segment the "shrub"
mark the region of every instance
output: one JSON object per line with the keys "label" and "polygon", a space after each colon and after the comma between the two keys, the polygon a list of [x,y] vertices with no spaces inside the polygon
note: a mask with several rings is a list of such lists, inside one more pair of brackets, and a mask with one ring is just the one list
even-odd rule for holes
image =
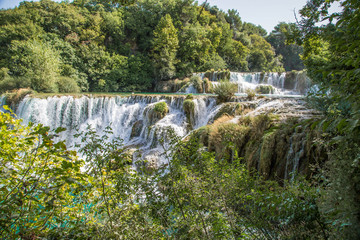
{"label": "shrub", "polygon": [[166,103],[167,102],[158,102],[160,103],[156,103],[154,107],[154,111],[160,115],[162,119],[168,112],[169,112],[168,107]]}
{"label": "shrub", "polygon": [[269,85],[259,85],[255,88],[255,92],[261,94],[274,94],[275,92],[275,90],[273,86]]}
{"label": "shrub", "polygon": [[213,93],[213,89],[211,81],[207,78],[204,78],[203,80],[205,91],[205,93]]}
{"label": "shrub", "polygon": [[9,70],[10,69],[5,68],[1,68],[0,71],[0,93],[2,93],[11,90],[22,88],[29,88],[30,86],[30,82],[29,78],[23,77],[13,77],[8,74]]}
{"label": "shrub", "polygon": [[218,100],[221,102],[226,102],[230,100],[235,94],[237,91],[237,84],[225,81],[224,81],[214,87],[214,93],[218,95]]}
{"label": "shrub", "polygon": [[26,95],[35,93],[34,92],[34,91],[29,88],[19,88],[21,89],[14,90],[5,94],[6,98],[6,103],[13,108],[15,108],[17,104],[19,104],[20,103],[22,99],[24,99]]}
{"label": "shrub", "polygon": [[193,76],[190,78],[190,82],[193,84],[196,89],[198,93],[203,93],[204,89],[203,88],[203,82],[200,77],[195,75],[196,76]]}
{"label": "shrub", "polygon": [[256,94],[256,92],[252,89],[246,89],[247,99],[249,100],[253,100],[255,98]]}
{"label": "shrub", "polygon": [[57,81],[58,91],[61,93],[76,93],[80,92],[80,89],[75,79],[68,77],[59,77]]}

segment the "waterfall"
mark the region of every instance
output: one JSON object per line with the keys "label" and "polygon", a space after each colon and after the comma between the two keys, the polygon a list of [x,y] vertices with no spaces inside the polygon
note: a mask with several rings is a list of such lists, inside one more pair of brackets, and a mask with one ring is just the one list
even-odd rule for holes
{"label": "waterfall", "polygon": [[6,111],[3,107],[6,103],[6,97],[2,95],[0,95],[0,112],[5,112]]}
{"label": "waterfall", "polygon": [[[230,72],[230,76],[229,81],[235,83],[238,87],[237,94],[244,94],[249,89],[253,90],[257,90],[263,86],[271,86],[272,91],[264,94],[283,95],[303,95],[307,93],[311,86],[311,81],[306,75],[306,73],[302,71],[303,72],[281,72],[283,73],[271,72],[264,73],[256,72]],[[214,87],[219,83],[220,76],[222,73],[215,72],[211,72],[208,76],[210,75],[209,79]],[[186,91],[186,93],[197,93],[195,88],[191,84]],[[202,80],[206,77],[205,73],[198,73],[194,75],[201,77]]]}
{"label": "waterfall", "polygon": [[[169,147],[169,130],[174,134],[180,137],[184,137],[188,132],[186,117],[182,106],[184,97],[135,96],[127,97],[93,97],[83,96],[79,98],[68,96],[62,96],[60,97],[50,97],[45,99],[29,97],[25,97],[20,103],[16,112],[17,116],[23,119],[25,124],[31,122],[36,123],[40,123],[53,129],[60,127],[68,129],[60,134],[59,139],[65,140],[68,146],[73,146],[80,143],[80,140],[74,139],[73,135],[78,132],[85,131],[89,124],[98,134],[103,132],[108,125],[112,127],[113,133],[109,138],[109,140],[119,136],[124,141],[124,145],[129,148],[137,147],[145,159],[160,158],[160,163],[166,160],[160,157],[164,151],[163,147]],[[196,128],[206,125],[216,109],[216,98],[199,97],[195,99],[194,126]],[[162,119],[154,121],[151,117],[151,109],[160,101],[166,102],[170,111]],[[164,143],[160,144],[160,139],[165,139]]]}
{"label": "waterfall", "polygon": [[[188,120],[183,108],[185,96],[141,96],[135,95],[127,97],[116,96],[112,97],[93,97],[89,96],[78,97],[68,96],[41,98],[37,98],[30,96],[25,97],[19,104],[15,114],[23,120],[24,124],[31,122],[48,126],[54,129],[62,126],[67,130],[61,133],[56,140],[65,140],[68,147],[73,147],[82,143],[80,139],[74,138],[74,134],[86,131],[89,125],[98,135],[102,135],[107,126],[111,126],[113,132],[109,139],[119,138],[123,139],[124,146],[134,153],[134,149],[139,150],[133,154],[135,160],[144,159],[154,167],[169,160],[162,154],[171,148],[171,133],[182,139],[186,137],[192,131],[213,122],[217,115],[227,103],[217,104],[215,96],[197,96],[193,99],[194,105],[194,111]],[[243,108],[249,110],[243,115],[237,115],[229,122],[238,123],[241,117],[254,116],[262,114],[277,114],[279,122],[289,118],[308,119],[320,114],[304,107],[305,103],[301,98],[263,98],[251,101],[245,101],[245,98],[234,98]],[[304,157],[305,142],[306,138],[300,130],[289,136],[289,148],[283,150],[284,156],[285,178],[291,178],[289,174],[298,171]],[[168,113],[161,118],[154,114],[155,105],[164,101],[168,107]],[[262,82],[260,75],[245,75],[237,74],[237,80],[248,79],[247,81]],[[0,108],[5,102],[5,98],[0,96]],[[276,84],[283,84],[281,79]],[[189,128],[189,119],[192,127]]]}

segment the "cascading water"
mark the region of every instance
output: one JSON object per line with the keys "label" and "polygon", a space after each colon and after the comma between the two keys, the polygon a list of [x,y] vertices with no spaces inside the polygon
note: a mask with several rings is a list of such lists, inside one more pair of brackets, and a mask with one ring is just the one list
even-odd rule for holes
{"label": "cascading water", "polygon": [[[236,83],[238,85],[238,89],[237,94],[244,94],[249,89],[253,90],[257,90],[261,86],[271,86],[272,91],[265,94],[280,95],[302,95],[306,93],[311,86],[311,82],[307,76],[305,72],[285,72],[281,73],[273,72],[265,73],[255,72],[251,73],[239,72],[230,72],[230,82]],[[218,72],[214,72],[210,75],[210,79],[209,79],[214,87],[218,84],[221,77],[217,76]],[[195,74],[202,79],[206,77],[204,73]],[[188,90],[192,93],[196,93],[196,89],[192,88]]]}
{"label": "cascading water", "polygon": [[[58,140],[65,140],[68,146],[73,146],[80,143],[80,139],[74,139],[74,134],[85,131],[89,124],[100,136],[109,124],[113,129],[113,133],[108,140],[118,137],[122,139],[124,144],[129,150],[137,149],[143,159],[147,160],[154,167],[167,162],[162,153],[170,147],[169,130],[180,138],[184,138],[193,130],[212,123],[225,104],[217,104],[215,96],[199,96],[194,98],[194,111],[191,117],[191,128],[189,128],[188,119],[183,108],[184,96],[171,97],[159,96],[133,96],[128,97],[92,97],[84,96],[77,98],[71,96],[51,97],[44,99],[31,97],[25,97],[18,106],[16,112],[17,116],[23,119],[25,124],[29,122],[40,123],[53,129],[64,126],[67,130],[61,133]],[[314,112],[305,108],[303,100],[295,98],[263,98],[247,102],[245,98],[236,98],[238,103],[250,110],[243,117],[249,115],[269,114],[270,113],[278,115],[280,119],[293,118],[310,118],[314,116]],[[291,145],[289,149],[285,149],[287,158],[287,172],[296,172],[299,165],[298,160],[301,155],[302,148]],[[160,119],[155,118],[153,113],[155,105],[160,102],[166,102],[169,110],[167,114]],[[237,123],[241,116],[236,116],[231,122]],[[6,99],[1,96],[0,100],[1,104],[0,109]],[[135,159],[139,159],[137,153],[134,153]]]}
{"label": "cascading water", "polygon": [[0,95],[0,112],[4,112],[7,111],[3,108],[4,104],[5,106],[6,100],[5,96]]}
{"label": "cascading water", "polygon": [[[176,136],[183,137],[188,133],[185,114],[183,110],[182,105],[184,99],[180,97],[165,98],[157,97],[142,97],[138,96],[130,97],[100,97],[96,98],[84,96],[80,98],[75,98],[71,96],[62,96],[43,99],[28,97],[21,101],[16,112],[18,117],[22,118],[25,123],[32,122],[50,126],[54,129],[58,127],[63,127],[67,129],[65,132],[61,133],[60,138],[66,140],[68,146],[73,146],[77,140],[72,137],[78,131],[85,131],[89,124],[96,132],[101,133],[109,124],[113,130],[113,135],[109,138],[119,137],[124,140],[124,145],[130,148],[138,147],[145,159],[153,157],[160,158],[160,162],[164,161],[160,156],[164,150],[162,145],[158,142],[161,137],[165,140],[164,146],[167,147],[167,130],[171,129]],[[194,123],[197,128],[207,124],[212,111],[216,111],[215,106],[217,101],[213,98],[199,98],[194,100],[196,108],[194,118]],[[151,110],[159,101],[166,101],[170,112],[163,118],[154,122],[151,118]],[[133,134],[137,126],[139,134]]]}

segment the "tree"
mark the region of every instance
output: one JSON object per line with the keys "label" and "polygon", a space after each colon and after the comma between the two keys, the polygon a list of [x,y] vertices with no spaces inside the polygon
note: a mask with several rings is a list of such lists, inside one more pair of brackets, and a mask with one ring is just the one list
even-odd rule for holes
{"label": "tree", "polygon": [[[325,181],[321,208],[328,221],[334,226],[333,234],[336,238],[340,231],[342,237],[348,239],[358,239],[360,235],[359,225],[360,221],[359,217],[360,213],[359,201],[360,191],[360,166],[358,161],[360,154],[359,148],[360,138],[360,108],[359,104],[360,98],[359,70],[360,54],[359,36],[360,32],[358,25],[360,18],[360,2],[349,0],[341,1],[342,12],[330,14],[329,9],[336,1],[310,0],[300,12],[302,16],[299,26],[299,31],[295,32],[296,41],[304,46],[304,63],[312,80],[319,86],[320,90],[314,93],[311,98],[313,104],[323,111],[325,116],[318,126],[327,134],[331,141],[324,141],[330,152],[330,158],[323,174]],[[336,24],[332,24],[333,20],[336,20]],[[319,25],[320,22],[328,24]]]}
{"label": "tree", "polygon": [[303,48],[295,43],[291,44],[287,44],[287,36],[292,35],[291,31],[294,27],[295,23],[288,24],[283,22],[278,24],[266,39],[272,46],[275,50],[277,56],[281,55],[283,57],[283,61],[284,67],[286,71],[296,70],[300,70],[304,69],[304,66],[300,56],[303,52]]}
{"label": "tree", "polygon": [[30,40],[26,41],[13,41],[11,48],[12,59],[13,64],[9,67],[14,76],[21,76],[30,79],[31,85],[30,85],[33,90],[41,92],[57,92],[57,87],[56,85],[57,77],[60,76],[60,67],[61,61],[59,52],[57,51],[50,45],[48,43],[37,40]]}
{"label": "tree", "polygon": [[64,142],[54,142],[55,135],[64,130],[59,127],[53,134],[49,134],[49,127],[28,125],[24,126],[21,121],[14,118],[11,113],[4,113],[0,112],[0,124],[1,128],[0,135],[0,171],[1,175],[0,184],[0,235],[13,239],[21,238],[28,239],[49,235],[54,231],[60,233],[65,230],[58,226],[69,226],[65,231],[70,231],[72,226],[76,225],[80,217],[79,212],[82,208],[80,193],[87,182],[86,176],[79,171],[84,161],[78,159],[75,152],[67,150]]}
{"label": "tree", "polygon": [[154,31],[153,47],[152,54],[156,75],[159,80],[169,79],[175,76],[176,70],[175,66],[176,62],[176,55],[179,45],[177,34],[177,29],[173,26],[171,15],[167,14],[160,20]]}
{"label": "tree", "polygon": [[281,63],[279,59],[275,57],[275,53],[273,49],[269,43],[263,38],[259,35],[253,34],[254,35],[250,35],[251,40],[250,55],[248,59],[249,65],[249,69],[252,71],[274,71],[279,72],[283,71],[282,63]]}

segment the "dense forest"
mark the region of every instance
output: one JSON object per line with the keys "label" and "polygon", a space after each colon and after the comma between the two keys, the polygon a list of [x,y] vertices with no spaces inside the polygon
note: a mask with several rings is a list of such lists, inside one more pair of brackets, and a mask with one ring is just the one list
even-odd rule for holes
{"label": "dense forest", "polygon": [[299,56],[303,48],[295,44],[287,45],[285,36],[292,31],[292,24],[280,23],[269,36],[261,26],[243,22],[236,10],[229,10],[227,13],[210,4],[200,5],[192,0],[141,0],[125,6],[107,1],[80,0],[58,3],[47,0],[37,2],[22,2],[18,8],[0,11],[0,66],[1,70],[0,81],[0,91],[29,87],[38,92],[80,92],[152,91],[156,81],[190,76],[193,72],[202,72],[212,69],[229,69],[233,71],[271,71],[275,72],[297,70],[304,68]]}
{"label": "dense forest", "polygon": [[[59,128],[52,131],[48,126],[30,124],[24,126],[5,105],[6,113],[0,111],[0,238],[5,239],[360,239],[360,84],[360,2],[352,0],[309,0],[300,12],[299,21],[295,24],[280,23],[269,36],[261,27],[242,21],[236,11],[232,10],[227,13],[209,5],[199,6],[196,2],[183,0],[140,0],[124,5],[107,1],[76,0],[71,3],[56,3],[47,0],[33,3],[23,2],[18,8],[0,11],[1,32],[0,91],[29,87],[39,92],[111,91],[151,90],[156,81],[184,77],[193,72],[227,68],[236,71],[280,71],[306,68],[307,74],[318,87],[306,97],[307,104],[321,113],[315,119],[290,119],[282,123],[274,114],[242,117],[238,123],[218,122],[195,131],[185,139],[173,136],[165,154],[169,161],[158,168],[152,168],[145,162],[132,162],[131,154],[120,139],[108,140],[112,130],[109,125],[103,135],[90,128],[74,136],[79,138],[82,144],[74,151],[55,138],[66,129]],[[309,155],[318,155],[320,160],[311,164],[309,173],[286,179],[267,176],[248,167],[246,163],[251,156],[239,157],[238,153],[244,146],[254,148],[254,156],[259,148],[265,152],[261,163],[270,163],[265,158],[282,148],[275,140],[287,141],[287,131],[303,134]],[[166,103],[154,104],[154,115],[168,111]],[[192,95],[187,95],[183,108],[192,110]],[[330,13],[329,8],[336,2],[341,4],[341,12]]]}

